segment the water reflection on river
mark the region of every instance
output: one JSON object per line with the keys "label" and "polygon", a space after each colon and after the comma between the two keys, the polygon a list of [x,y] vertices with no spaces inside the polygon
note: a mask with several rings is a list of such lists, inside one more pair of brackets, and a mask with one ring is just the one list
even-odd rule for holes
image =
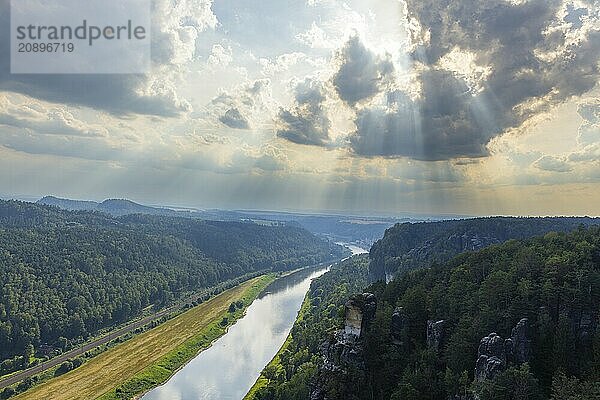
{"label": "water reflection on river", "polygon": [[[291,329],[306,293],[309,289],[311,280],[325,273],[329,269],[321,267],[302,270],[278,280],[268,287],[265,293],[248,308],[246,316],[231,327],[228,333],[215,342],[213,346],[201,353],[170,379],[166,384],[151,391],[143,396],[143,400],[241,400],[254,383],[264,367],[274,356],[285,340]],[[352,251],[358,253],[358,248]]]}
{"label": "water reflection on river", "polygon": [[212,399],[217,400],[242,399],[258,377],[262,369],[274,356],[290,331],[302,302],[312,280],[326,272],[326,268],[299,271],[287,277],[278,280],[271,285],[265,295],[257,300],[248,308],[246,316],[231,327],[228,333],[215,342],[213,346],[201,353],[181,370],[163,386],[155,389],[144,396],[143,400],[181,400]]}

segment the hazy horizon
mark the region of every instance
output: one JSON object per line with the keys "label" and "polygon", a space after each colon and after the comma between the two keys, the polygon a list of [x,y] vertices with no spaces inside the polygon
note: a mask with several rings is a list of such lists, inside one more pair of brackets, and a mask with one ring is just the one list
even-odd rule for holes
{"label": "hazy horizon", "polygon": [[[330,211],[395,215],[404,213],[470,215],[600,215],[600,4],[591,0],[558,0],[441,2],[432,0],[370,1],[307,0],[291,1],[180,0],[175,8],[168,0],[152,1],[152,72],[144,75],[42,75],[10,74],[8,56],[0,60],[0,192],[25,196],[53,195],[81,199],[127,198],[143,204],[164,204],[198,208]],[[10,43],[8,0],[0,0],[0,46],[6,53]]]}
{"label": "hazy horizon", "polygon": [[129,198],[116,196],[109,196],[105,198],[90,199],[88,198],[73,198],[52,194],[48,194],[40,196],[20,195],[9,195],[0,193],[0,200],[13,200],[34,203],[45,197],[53,197],[64,200],[83,201],[81,202],[89,201],[99,203],[108,200],[127,200],[145,206],[157,208],[165,208],[174,210],[205,211],[225,211],[247,213],[263,213],[267,214],[272,213],[278,214],[338,216],[341,217],[361,217],[374,219],[378,218],[393,219],[411,219],[418,220],[433,219],[437,220],[450,219],[460,219],[494,217],[579,217],[600,218],[600,215],[586,214],[481,214],[426,213],[408,212],[389,213],[360,210],[349,211],[345,210],[325,209],[314,210],[308,209],[290,209],[228,208],[196,205],[154,203],[148,203]]}

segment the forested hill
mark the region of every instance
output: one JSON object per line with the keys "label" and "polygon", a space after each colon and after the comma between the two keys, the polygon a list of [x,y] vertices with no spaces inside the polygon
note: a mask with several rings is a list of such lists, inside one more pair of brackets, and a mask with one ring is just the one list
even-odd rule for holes
{"label": "forested hill", "polygon": [[324,241],[298,226],[281,224],[257,224],[250,222],[216,221],[138,214],[115,217],[100,212],[80,211],[69,211],[50,206],[12,201],[0,201],[0,228],[70,229],[87,228],[143,233],[149,236],[167,236],[180,239],[214,260],[227,263],[232,267],[253,270],[271,268],[278,270],[296,266],[300,263],[311,264],[320,262],[324,256],[331,260],[348,252],[339,246]]}
{"label": "forested hill", "polygon": [[[279,363],[262,372],[269,380],[253,395],[254,400],[516,400],[600,400],[600,227],[579,228],[569,234],[552,232],[542,236],[519,241],[513,240],[475,252],[464,253],[446,262],[404,273],[388,284],[380,281],[363,290],[369,294],[353,297],[349,294],[366,278],[360,271],[360,258],[354,257],[313,282],[309,298],[310,306],[295,327],[288,347],[297,352],[281,355]],[[343,329],[344,302],[346,305],[346,327],[359,325],[362,329],[358,337]]]}
{"label": "forested hill", "polygon": [[600,228],[592,227],[567,234],[551,232],[543,236],[521,241],[514,240],[476,252],[465,253],[446,263],[405,273],[387,285],[380,282],[365,290],[377,297],[377,314],[362,339],[364,363],[363,377],[365,385],[359,388],[346,381],[343,375],[337,375],[329,390],[354,393],[354,397],[340,398],[389,399],[472,399],[474,393],[479,400],[600,399]]}
{"label": "forested hill", "polygon": [[600,225],[600,218],[576,217],[521,218],[505,217],[481,218],[432,222],[398,224],[387,230],[384,237],[373,245],[370,252],[371,263],[370,268],[370,275],[373,280],[383,280],[400,272],[428,266],[434,262],[446,262],[461,252],[479,250],[490,245],[502,243],[510,239],[523,239],[545,234],[549,232],[568,232],[580,226]]}
{"label": "forested hill", "polygon": [[317,238],[304,229],[285,226],[264,226],[251,223],[214,222],[179,218],[148,216],[111,217],[102,213],[81,211],[76,212],[30,203],[0,201],[0,360],[26,353],[32,344],[36,348],[43,343],[63,346],[65,341],[85,337],[101,329],[133,318],[149,305],[163,306],[184,294],[265,269],[288,269],[341,257],[347,252],[340,247]]}
{"label": "forested hill", "polygon": [[110,215],[117,216],[136,214],[145,214],[167,216],[188,216],[188,213],[175,211],[170,209],[145,206],[125,199],[108,199],[100,203],[92,201],[84,201],[59,198],[52,196],[46,196],[37,201],[37,204],[55,206],[65,210],[78,211],[96,211],[103,212]]}

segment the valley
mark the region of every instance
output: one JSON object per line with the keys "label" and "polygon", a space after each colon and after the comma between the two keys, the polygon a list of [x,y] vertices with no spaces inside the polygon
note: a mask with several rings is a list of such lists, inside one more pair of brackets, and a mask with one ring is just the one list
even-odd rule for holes
{"label": "valley", "polygon": [[[243,315],[244,309],[249,306],[268,284],[274,280],[274,275],[253,279],[223,293],[215,298],[193,308],[184,313],[97,356],[72,371],[43,383],[16,397],[16,399],[53,399],[60,400],[93,399],[97,398],[110,399],[130,398],[163,382],[198,352],[208,347]],[[232,313],[228,310],[230,305],[239,301],[243,304]]]}
{"label": "valley", "polygon": [[[366,251],[359,236],[349,242],[325,240],[326,235],[314,235],[290,222],[258,220],[224,221],[141,213],[127,214],[63,209],[39,204],[0,201],[0,236],[4,237],[5,299],[34,293],[26,289],[5,291],[32,280],[40,293],[62,295],[55,279],[65,273],[52,265],[73,266],[74,283],[77,290],[94,288],[94,278],[130,279],[164,275],[165,292],[144,292],[157,284],[142,284],[132,292],[125,291],[105,322],[94,325],[85,306],[102,300],[97,291],[79,295],[77,302],[65,301],[67,321],[59,342],[74,349],[37,366],[35,361],[52,334],[44,315],[31,314],[35,328],[3,338],[26,346],[32,369],[8,376],[0,397],[22,399],[131,399],[135,397],[151,400],[243,398],[247,400],[360,399],[373,395],[375,399],[422,398],[457,400],[513,399],[511,392],[502,392],[496,385],[525,386],[540,399],[559,400],[557,382],[579,382],[584,393],[595,393],[598,333],[598,220],[593,218],[489,218],[397,223]],[[19,326],[18,302],[3,300],[3,324],[12,328]],[[503,351],[477,344],[504,340],[511,343]],[[102,339],[93,339],[93,330],[110,332]],[[28,359],[13,351],[12,364]],[[121,320],[126,325],[120,330],[110,331]],[[29,275],[15,273],[25,267]],[[565,339],[573,345],[560,348]],[[85,275],[88,283],[76,283]]]}
{"label": "valley", "polygon": [[[0,400],[600,400],[600,0],[0,0]],[[52,44],[24,32],[38,29],[61,33]]]}

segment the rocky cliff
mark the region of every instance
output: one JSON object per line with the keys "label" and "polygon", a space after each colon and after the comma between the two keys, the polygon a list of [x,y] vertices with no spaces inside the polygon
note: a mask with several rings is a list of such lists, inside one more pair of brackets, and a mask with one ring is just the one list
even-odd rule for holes
{"label": "rocky cliff", "polygon": [[[511,365],[516,366],[530,362],[531,350],[531,345],[529,321],[527,318],[522,318],[512,330],[510,337],[504,340],[496,333],[491,333],[487,336],[482,338],[478,350],[478,357],[476,363],[474,372],[475,382],[479,383],[492,380]],[[478,399],[477,394],[474,399]]]}
{"label": "rocky cliff", "polygon": [[[368,293],[353,296],[345,305],[345,315],[344,328],[337,331],[323,344],[321,349],[323,360],[323,364],[319,370],[318,377],[311,391],[311,400],[332,400],[345,397],[340,397],[339,390],[347,391],[348,394],[357,392],[358,388],[364,386],[362,382],[364,375],[365,368],[362,339],[367,331],[371,322],[374,318],[377,307],[377,301],[375,295]],[[331,385],[332,381],[336,383],[335,389]]]}
{"label": "rocky cliff", "polygon": [[387,230],[384,237],[373,245],[370,252],[371,263],[370,268],[370,276],[373,281],[388,279],[400,271],[405,271],[423,267],[429,267],[433,262],[442,263],[465,251],[476,251],[494,244],[502,243],[511,239],[522,239],[544,234],[552,231],[559,232],[566,232],[575,229],[579,226],[587,226],[598,224],[599,219],[587,218],[570,218],[566,217],[550,218],[527,218],[494,217],[460,220],[451,220],[434,222],[412,223],[399,224]]}

